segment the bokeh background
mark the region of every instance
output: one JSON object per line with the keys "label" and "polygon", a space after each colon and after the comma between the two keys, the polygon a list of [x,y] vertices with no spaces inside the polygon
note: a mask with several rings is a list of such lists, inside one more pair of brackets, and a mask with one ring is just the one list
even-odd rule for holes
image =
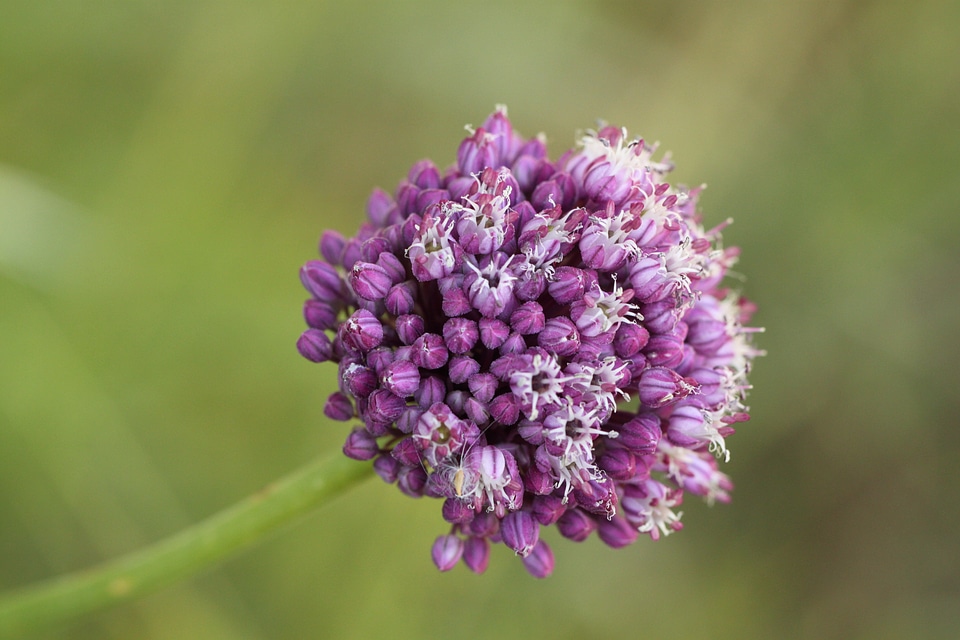
{"label": "bokeh background", "polygon": [[546,132],[554,158],[601,117],[672,149],[678,182],[710,185],[700,202],[708,224],[734,217],[724,242],[742,247],[743,290],[759,303],[760,345],[770,353],[754,367],[751,420],[730,440],[734,501],[711,508],[688,499],[681,534],[612,552],[595,539],[578,545],[547,533],[558,560],[553,578],[535,582],[503,546],[496,549],[487,575],[435,572],[429,557],[430,542],[445,529],[437,501],[413,501],[375,479],[205,576],[39,637],[146,639],[628,637],[689,638],[956,638],[960,633],[960,285],[960,7],[957,3],[812,0],[797,3],[604,0],[597,2],[113,2],[5,0],[0,6],[0,588],[10,588],[116,556],[181,529],[317,456],[338,452],[348,427],[322,417],[323,398],[336,387],[335,366],[306,363],[293,346],[303,327],[298,267],[313,256],[322,228],[355,229],[372,186],[393,187],[414,160],[430,156],[443,166],[452,161],[466,123],[478,124],[500,102],[523,133]]}

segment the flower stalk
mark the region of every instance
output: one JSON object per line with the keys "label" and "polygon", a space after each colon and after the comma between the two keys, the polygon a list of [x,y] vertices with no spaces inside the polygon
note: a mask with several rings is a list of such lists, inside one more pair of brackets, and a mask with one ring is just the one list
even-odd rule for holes
{"label": "flower stalk", "polygon": [[209,518],[150,546],[95,567],[25,587],[0,596],[0,638],[19,637],[28,632],[56,626],[75,617],[107,608],[157,590],[167,585],[209,569],[222,560],[262,539],[274,530],[343,493],[373,474],[371,465],[338,456],[314,462],[250,495],[240,502]]}

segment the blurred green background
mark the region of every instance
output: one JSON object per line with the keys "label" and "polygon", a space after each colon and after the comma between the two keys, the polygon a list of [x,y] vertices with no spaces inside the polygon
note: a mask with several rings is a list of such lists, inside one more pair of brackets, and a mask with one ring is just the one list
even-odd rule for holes
{"label": "blurred green background", "polygon": [[673,150],[676,181],[710,185],[700,202],[708,224],[734,217],[724,241],[743,248],[744,291],[759,303],[760,345],[770,353],[754,369],[751,419],[731,441],[734,501],[712,509],[688,499],[682,534],[613,552],[594,539],[578,545],[547,533],[558,560],[553,578],[535,582],[504,547],[496,548],[487,575],[436,572],[429,558],[431,541],[445,530],[436,501],[413,501],[374,480],[209,574],[41,637],[154,639],[443,637],[956,638],[960,633],[960,330],[960,37],[960,5],[946,1],[890,2],[483,2],[6,2],[0,3],[0,589],[87,566],[178,531],[317,456],[338,451],[348,428],[322,417],[322,400],[336,385],[334,365],[310,365],[293,348],[303,326],[297,269],[314,254],[322,228],[355,229],[372,186],[393,187],[414,160],[429,156],[443,166],[452,161],[466,123],[479,124],[496,103],[507,103],[515,126],[526,135],[546,132],[554,158],[600,117]]}

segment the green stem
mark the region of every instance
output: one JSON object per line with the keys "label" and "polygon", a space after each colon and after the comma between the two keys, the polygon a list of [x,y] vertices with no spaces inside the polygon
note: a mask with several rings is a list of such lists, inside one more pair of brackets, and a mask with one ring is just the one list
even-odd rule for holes
{"label": "green stem", "polygon": [[371,475],[372,466],[339,456],[328,460],[314,462],[205,520],[148,547],[90,569],[41,582],[0,596],[0,637],[18,637],[27,631],[53,626],[76,616],[106,608],[143,595],[208,568],[237,551],[261,539],[267,534],[300,515],[338,495]]}

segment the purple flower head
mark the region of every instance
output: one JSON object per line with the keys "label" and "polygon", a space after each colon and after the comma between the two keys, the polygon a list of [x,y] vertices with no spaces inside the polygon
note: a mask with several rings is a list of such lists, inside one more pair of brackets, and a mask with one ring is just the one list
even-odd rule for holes
{"label": "purple flower head", "polygon": [[594,533],[611,548],[627,547],[645,532],[654,540],[682,528],[679,507],[688,492],[710,503],[729,501],[733,484],[720,470],[735,423],[748,419],[745,403],[751,361],[762,353],[752,345],[751,303],[721,284],[738,254],[737,248],[720,248],[720,226],[705,232],[696,206],[700,190],[668,184],[671,161],[656,157],[656,148],[614,126],[588,134],[554,163],[548,159],[544,137],[525,138],[514,129],[504,107],[499,107],[458,147],[453,163],[443,171],[428,159],[416,163],[392,193],[376,189],[367,202],[367,221],[353,238],[326,231],[318,244],[322,260],[307,261],[299,275],[309,297],[302,310],[308,327],[296,345],[306,360],[338,364],[339,388],[323,406],[328,418],[356,423],[343,448],[348,457],[372,461],[377,474],[409,496],[442,498],[441,516],[451,528],[436,538],[431,554],[439,570],[448,571],[460,562],[480,574],[489,564],[493,542],[514,550],[533,577],[545,577],[553,571],[554,553],[540,538],[540,527],[556,526],[563,537],[580,542]]}

